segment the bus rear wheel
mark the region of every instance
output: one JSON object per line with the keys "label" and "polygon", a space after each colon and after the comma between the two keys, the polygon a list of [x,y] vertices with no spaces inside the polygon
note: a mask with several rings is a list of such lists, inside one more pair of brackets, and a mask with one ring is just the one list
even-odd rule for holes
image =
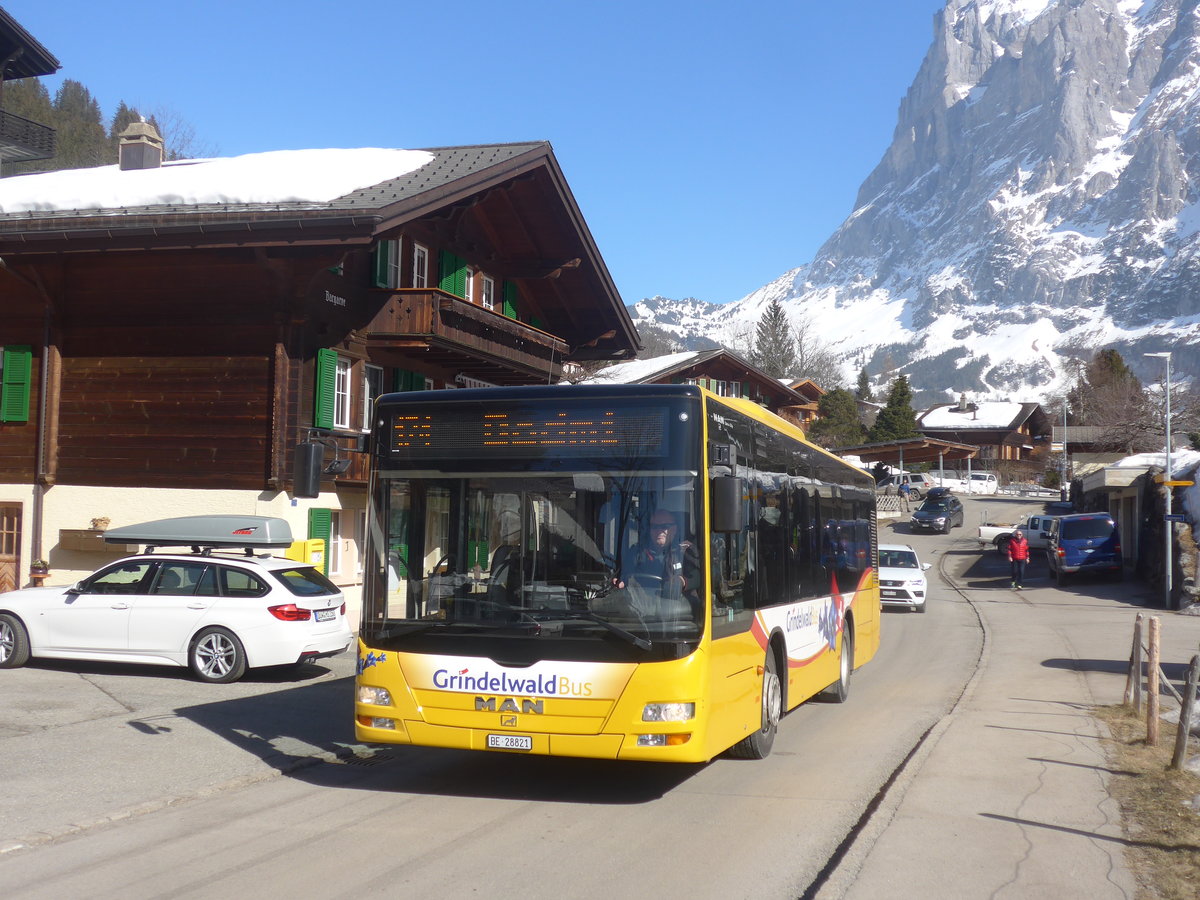
{"label": "bus rear wheel", "polygon": [[729,752],[731,756],[750,759],[763,759],[770,754],[783,710],[782,688],[779,676],[774,652],[768,649],[764,666],[761,700],[761,726],[759,730],[743,739],[732,747]]}
{"label": "bus rear wheel", "polygon": [[825,689],[821,696],[825,700],[830,702],[841,703],[848,699],[850,688],[850,682],[853,669],[854,649],[853,633],[847,620],[843,627],[840,644],[839,661],[839,679]]}

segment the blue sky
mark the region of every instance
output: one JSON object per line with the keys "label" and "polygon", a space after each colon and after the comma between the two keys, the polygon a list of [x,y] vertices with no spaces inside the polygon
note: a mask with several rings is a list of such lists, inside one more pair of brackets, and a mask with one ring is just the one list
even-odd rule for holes
{"label": "blue sky", "polygon": [[889,145],[899,105],[932,39],[932,17],[945,0],[753,0],[744,8],[679,0],[522,0],[421,4],[374,0],[337,4],[315,0],[228,0],[102,3],[95,0],[0,0],[3,7],[64,64],[58,75],[45,80],[52,93],[64,77],[85,83],[109,117],[121,100],[146,112],[165,107],[193,127],[198,146],[223,156],[277,149],[378,146],[407,148],[548,139],[626,303],[657,295],[720,302],[736,300],[810,258],[852,210],[856,190]]}

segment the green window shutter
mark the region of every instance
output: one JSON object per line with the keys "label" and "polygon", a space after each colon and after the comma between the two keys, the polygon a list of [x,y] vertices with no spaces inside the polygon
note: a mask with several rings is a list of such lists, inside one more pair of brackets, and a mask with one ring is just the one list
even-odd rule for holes
{"label": "green window shutter", "polygon": [[749,399],[751,395],[751,385],[748,381],[742,383],[742,398]]}
{"label": "green window shutter", "polygon": [[462,298],[466,298],[466,279],[467,269],[465,261],[452,252],[439,250],[439,288],[446,292]]}
{"label": "green window shutter", "polygon": [[337,355],[335,351],[327,349],[318,349],[316,359],[316,374],[314,394],[314,416],[313,423],[316,428],[333,429]]}
{"label": "green window shutter", "polygon": [[394,391],[401,392],[423,390],[425,383],[425,376],[418,372],[397,369],[394,373]]}
{"label": "green window shutter", "polygon": [[2,382],[0,382],[0,422],[27,422],[29,418],[32,360],[32,352],[29,345],[12,345],[4,347],[3,356]]}
{"label": "green window shutter", "polygon": [[514,319],[518,319],[518,295],[516,286],[513,282],[505,281],[503,284],[503,314],[508,317]]}
{"label": "green window shutter", "polygon": [[373,263],[372,267],[374,287],[389,288],[388,280],[390,269],[394,265],[398,241],[380,241],[373,254]]}
{"label": "green window shutter", "polygon": [[308,517],[308,539],[323,539],[325,548],[322,569],[323,574],[328,575],[329,569],[329,555],[332,533],[332,519],[331,510],[322,508],[314,508],[309,510]]}
{"label": "green window shutter", "polygon": [[536,317],[531,316],[529,320],[530,325],[535,328],[542,329],[542,323],[540,319]]}

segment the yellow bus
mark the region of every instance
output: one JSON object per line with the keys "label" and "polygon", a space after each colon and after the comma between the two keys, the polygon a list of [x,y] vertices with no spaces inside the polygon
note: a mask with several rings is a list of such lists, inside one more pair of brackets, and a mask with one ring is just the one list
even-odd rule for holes
{"label": "yellow bus", "polygon": [[781,715],[816,694],[845,701],[852,671],[875,655],[881,635],[873,481],[866,473],[807,442],[799,429],[747,400],[725,398],[693,385],[494,387],[390,394],[377,400],[373,436],[367,554],[355,695],[356,735],[360,741],[519,753],[646,761],[705,762],[720,754],[762,759],[770,752]]}

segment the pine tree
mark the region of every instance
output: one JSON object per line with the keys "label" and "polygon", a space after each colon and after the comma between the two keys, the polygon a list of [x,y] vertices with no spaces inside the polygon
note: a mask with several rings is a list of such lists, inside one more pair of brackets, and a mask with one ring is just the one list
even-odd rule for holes
{"label": "pine tree", "polygon": [[103,165],[112,161],[99,105],[82,83],[66,78],[54,98],[54,115],[51,124],[58,132],[57,153],[55,159],[55,168],[82,168]]}
{"label": "pine tree", "polygon": [[815,443],[827,448],[841,448],[863,443],[865,436],[865,430],[860,421],[856,399],[850,391],[842,388],[836,388],[823,395],[818,404],[819,417],[809,428],[808,435]]}
{"label": "pine tree", "polygon": [[866,402],[871,402],[873,398],[870,387],[870,380],[866,368],[864,367],[860,370],[855,395],[858,400]]}
{"label": "pine tree", "polygon": [[879,414],[868,435],[868,440],[873,443],[905,439],[920,436],[916,425],[916,414],[911,405],[913,394],[905,376],[900,374],[892,384],[889,390],[886,406]]}
{"label": "pine tree", "polygon": [[775,378],[784,378],[793,374],[796,364],[796,352],[795,343],[787,316],[778,300],[772,300],[766,308],[757,325],[755,341],[750,361],[765,372]]}

